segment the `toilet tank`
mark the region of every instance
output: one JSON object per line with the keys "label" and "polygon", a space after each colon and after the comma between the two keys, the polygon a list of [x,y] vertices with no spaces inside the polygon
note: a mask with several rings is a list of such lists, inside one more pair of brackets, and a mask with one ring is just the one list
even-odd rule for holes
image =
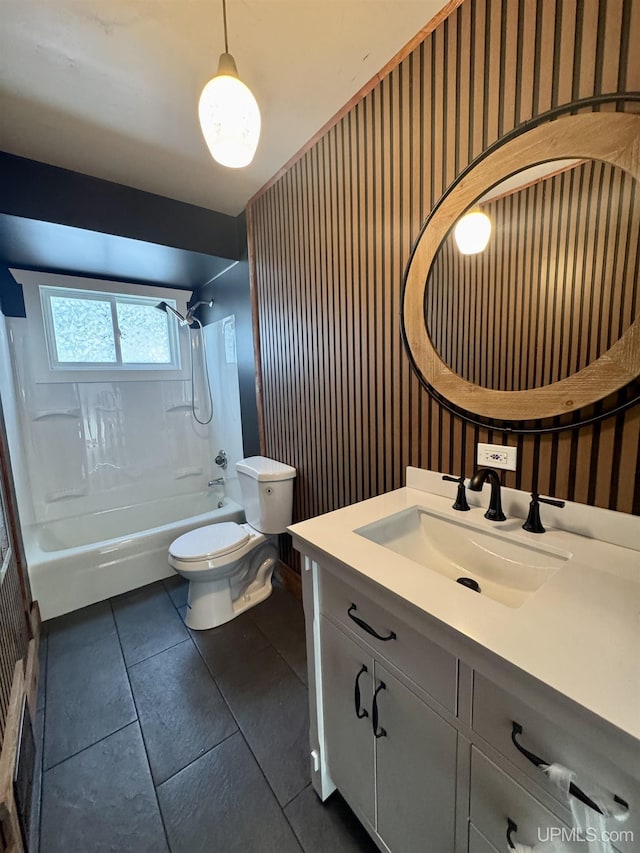
{"label": "toilet tank", "polygon": [[293,483],[297,469],[283,463],[260,456],[254,456],[240,461],[236,463],[244,510],[248,523],[262,533],[272,534],[283,533],[292,520]]}

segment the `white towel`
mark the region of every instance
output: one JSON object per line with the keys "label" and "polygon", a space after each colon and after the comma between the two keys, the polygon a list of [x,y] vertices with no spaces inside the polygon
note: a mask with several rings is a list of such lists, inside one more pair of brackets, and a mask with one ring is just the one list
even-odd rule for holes
{"label": "white towel", "polygon": [[[555,763],[542,768],[549,778],[565,795],[570,807],[573,819],[573,828],[577,830],[584,843],[580,849],[589,853],[614,853],[611,844],[608,840],[607,825],[612,819],[622,822],[628,818],[629,810],[615,801],[613,794],[587,780],[576,782],[576,773],[559,764]],[[572,781],[602,810],[600,814],[570,794],[569,788]]]}

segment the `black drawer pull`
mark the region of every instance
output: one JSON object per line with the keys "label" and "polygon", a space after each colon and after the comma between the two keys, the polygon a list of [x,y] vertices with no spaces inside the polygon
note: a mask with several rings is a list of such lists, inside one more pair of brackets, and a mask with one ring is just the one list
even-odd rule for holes
{"label": "black drawer pull", "polygon": [[352,603],[347,612],[347,615],[360,627],[369,634],[381,641],[388,641],[396,638],[395,632],[391,631],[386,637],[379,634],[363,620],[356,616],[351,612],[357,610],[356,604]]}
{"label": "black drawer pull", "polygon": [[507,841],[510,849],[515,849],[515,845],[513,842],[511,837],[513,833],[517,832],[518,828],[516,823],[510,818],[508,818],[508,823],[506,835]]}
{"label": "black drawer pull", "polygon": [[378,714],[377,699],[379,691],[387,689],[385,683],[381,681],[375,691],[373,699],[372,710],[372,726],[374,735],[376,739],[386,736],[387,734],[386,730],[382,727],[378,730]]}
{"label": "black drawer pull", "polygon": [[[513,743],[520,753],[526,757],[534,766],[545,768],[551,764],[524,747],[516,740],[517,736],[523,733],[523,727],[518,723],[513,720],[511,738]],[[569,794],[573,796],[587,806],[598,813],[603,814],[599,806],[594,802],[577,786],[572,781],[569,786]],[[627,810],[629,808],[628,803],[618,796],[614,795],[613,800]]]}
{"label": "black drawer pull", "polygon": [[363,664],[355,679],[354,694],[355,709],[357,718],[360,719],[368,717],[368,713],[366,709],[361,709],[361,696],[359,684],[359,680],[362,674],[368,672],[367,667]]}

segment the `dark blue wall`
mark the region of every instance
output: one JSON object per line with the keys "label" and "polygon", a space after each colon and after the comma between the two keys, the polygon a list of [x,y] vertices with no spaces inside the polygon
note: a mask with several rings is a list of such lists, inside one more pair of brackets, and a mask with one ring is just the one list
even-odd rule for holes
{"label": "dark blue wall", "polygon": [[235,314],[244,450],[247,456],[259,453],[253,341],[246,241],[246,221],[244,215],[234,217],[103,180],[0,152],[0,309],[7,316],[25,316],[22,290],[8,271],[9,267],[42,270],[194,290],[194,298],[214,298],[215,306],[200,316],[204,323]]}
{"label": "dark blue wall", "polygon": [[29,219],[56,223],[108,234],[112,234],[234,260],[239,258],[243,238],[238,232],[238,219],[225,214],[46,164],[0,152],[0,212]]}
{"label": "dark blue wall", "polygon": [[236,322],[236,337],[244,452],[245,456],[259,455],[260,450],[256,393],[256,379],[250,292],[249,269],[246,242],[246,224],[244,214],[239,217],[240,230],[244,237],[239,263],[212,282],[201,288],[193,298],[208,300],[213,299],[214,304],[211,309],[203,308],[200,317],[205,324],[234,314]]}
{"label": "dark blue wall", "polygon": [[6,315],[25,316],[20,291],[7,273],[9,266],[184,288],[193,290],[210,280],[239,258],[245,239],[244,222],[235,217],[42,163],[0,152],[0,306]]}

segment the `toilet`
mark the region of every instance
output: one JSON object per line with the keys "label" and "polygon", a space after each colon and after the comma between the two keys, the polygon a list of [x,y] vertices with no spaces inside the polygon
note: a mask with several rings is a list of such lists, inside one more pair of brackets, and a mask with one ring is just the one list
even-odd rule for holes
{"label": "toilet", "polygon": [[282,533],[291,522],[293,487],[296,468],[258,455],[236,462],[246,523],[225,522],[206,526],[183,534],[170,544],[168,559],[175,571],[189,581],[188,605],[185,624],[195,630],[206,630],[227,622],[270,596],[272,576],[278,554],[276,534]]}

